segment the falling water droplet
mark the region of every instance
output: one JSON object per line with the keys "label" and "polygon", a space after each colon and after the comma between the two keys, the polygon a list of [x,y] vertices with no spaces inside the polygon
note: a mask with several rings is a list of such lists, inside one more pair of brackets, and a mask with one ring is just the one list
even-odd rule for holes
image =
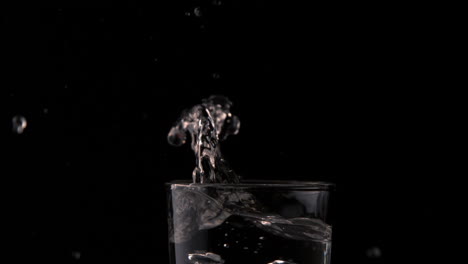
{"label": "falling water droplet", "polygon": [[18,134],[22,134],[27,126],[27,121],[25,117],[18,115],[16,116],[14,116],[12,120],[12,126],[13,132],[17,133]]}
{"label": "falling water droplet", "polygon": [[259,240],[264,240],[264,238],[265,237],[261,236],[260,235]]}
{"label": "falling water droplet", "polygon": [[229,243],[228,245],[227,243],[223,245],[225,248],[229,248]]}
{"label": "falling water droplet", "polygon": [[195,16],[200,17],[202,16],[202,12],[200,8],[201,7],[195,7],[194,10],[194,12],[193,12]]}
{"label": "falling water droplet", "polygon": [[81,258],[81,253],[78,251],[74,251],[72,252],[72,256],[74,259],[78,259],[77,260]]}
{"label": "falling water droplet", "polygon": [[369,248],[366,252],[366,256],[369,258],[380,258],[382,254],[382,252],[380,248],[378,247],[373,247]]}
{"label": "falling water droplet", "polygon": [[220,79],[220,77],[221,77],[219,73],[213,73],[212,75],[213,79]]}

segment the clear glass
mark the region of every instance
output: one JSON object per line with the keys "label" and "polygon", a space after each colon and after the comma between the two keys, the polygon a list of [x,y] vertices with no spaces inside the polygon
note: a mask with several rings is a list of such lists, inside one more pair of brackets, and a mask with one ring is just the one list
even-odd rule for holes
{"label": "clear glass", "polygon": [[265,264],[278,263],[313,264],[329,264],[331,249],[331,226],[327,218],[331,190],[334,184],[319,182],[277,181],[245,181],[239,184],[192,184],[187,181],[175,181],[166,184],[168,201],[169,248],[171,264],[212,264],[216,263],[235,264],[242,263]]}

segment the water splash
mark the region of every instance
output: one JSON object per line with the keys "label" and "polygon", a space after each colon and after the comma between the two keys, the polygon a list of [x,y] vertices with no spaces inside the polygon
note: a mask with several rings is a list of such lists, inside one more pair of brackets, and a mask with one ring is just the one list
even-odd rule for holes
{"label": "water splash", "polygon": [[17,115],[12,118],[12,131],[18,134],[22,134],[27,126],[27,121],[25,117],[23,116]]}
{"label": "water splash", "polygon": [[208,252],[206,253],[196,253],[188,254],[188,261],[189,259],[190,263],[197,264],[220,264],[224,263],[224,261],[221,257],[221,256],[214,253]]}
{"label": "water splash", "polygon": [[231,114],[230,110],[232,103],[229,99],[223,96],[210,96],[209,98],[202,100],[202,104],[196,105],[190,109],[184,111],[179,119],[171,129],[168,135],[168,142],[174,146],[181,146],[187,142],[187,134],[191,135],[191,147],[195,154],[196,158],[196,167],[193,172],[193,183],[239,183],[239,178],[228,165],[223,158],[220,150],[219,141],[225,140],[230,135],[236,135],[240,127],[240,122],[238,118]]}

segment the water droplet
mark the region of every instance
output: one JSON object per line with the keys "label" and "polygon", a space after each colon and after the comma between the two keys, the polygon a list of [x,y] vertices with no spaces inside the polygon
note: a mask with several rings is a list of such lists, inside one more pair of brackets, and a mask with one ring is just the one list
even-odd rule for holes
{"label": "water droplet", "polygon": [[219,73],[213,73],[212,75],[213,79],[220,79],[220,77],[221,77]]}
{"label": "water droplet", "polygon": [[369,258],[380,258],[382,254],[382,252],[380,248],[378,247],[373,247],[369,248],[366,252],[366,256]]}
{"label": "water droplet", "polygon": [[295,263],[287,261],[281,260],[276,260],[267,264],[295,264]]}
{"label": "water droplet", "polygon": [[260,235],[259,240],[264,240],[265,239],[262,235],[261,237]]}
{"label": "water droplet", "polygon": [[194,10],[194,12],[193,12],[195,16],[199,17],[202,16],[202,12],[200,8],[201,7],[195,7]]}
{"label": "water droplet", "polygon": [[189,12],[185,12],[185,16],[191,16],[191,13]]}
{"label": "water droplet", "polygon": [[66,85],[65,83],[64,88],[67,89],[68,87],[67,83]]}
{"label": "water droplet", "polygon": [[158,58],[154,58],[154,62],[158,62]]}
{"label": "water droplet", "polygon": [[229,248],[229,243],[228,245],[227,243],[223,245],[225,248]]}
{"label": "water droplet", "polygon": [[220,0],[213,0],[212,3],[213,5],[217,6],[221,6],[222,5],[222,1]]}
{"label": "water droplet", "polygon": [[79,259],[81,258],[81,253],[78,251],[74,251],[71,253],[73,258],[78,260]]}
{"label": "water droplet", "polygon": [[235,241],[236,244],[240,243],[238,242],[240,241]]}
{"label": "water droplet", "polygon": [[226,238],[228,235],[228,233],[225,233]]}
{"label": "water droplet", "polygon": [[246,247],[243,247],[244,250],[248,250],[250,248]]}
{"label": "water droplet", "polygon": [[258,251],[253,251],[254,254],[258,254]]}
{"label": "water droplet", "polygon": [[44,114],[48,114],[49,110],[46,108],[44,108],[43,111]]}
{"label": "water droplet", "polygon": [[22,134],[27,126],[27,121],[25,117],[18,115],[16,116],[14,116],[12,120],[12,126],[13,132],[17,133],[18,134]]}

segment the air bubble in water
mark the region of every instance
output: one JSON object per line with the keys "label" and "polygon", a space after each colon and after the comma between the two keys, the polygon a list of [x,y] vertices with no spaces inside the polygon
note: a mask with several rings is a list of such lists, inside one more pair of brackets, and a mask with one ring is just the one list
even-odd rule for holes
{"label": "air bubble in water", "polygon": [[195,16],[199,17],[202,16],[202,12],[200,8],[201,7],[195,7],[193,12]]}
{"label": "air bubble in water", "polygon": [[12,126],[13,132],[17,133],[18,134],[22,134],[27,126],[27,121],[25,117],[18,115],[16,116],[14,116],[12,120]]}

